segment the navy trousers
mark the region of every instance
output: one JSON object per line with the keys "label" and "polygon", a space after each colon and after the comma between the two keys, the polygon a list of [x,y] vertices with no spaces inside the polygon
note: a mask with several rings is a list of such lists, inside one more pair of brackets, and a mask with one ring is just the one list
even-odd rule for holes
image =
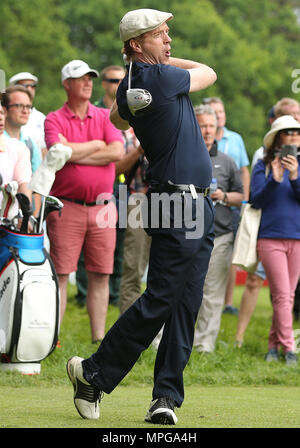
{"label": "navy trousers", "polygon": [[147,283],[146,290],[142,295],[115,323],[107,333],[97,351],[90,358],[83,360],[83,370],[86,380],[106,393],[110,393],[121,381],[134,365],[143,351],[148,347],[163,325],[164,330],[155,361],[153,399],[167,396],[173,398],[177,407],[181,407],[184,397],[183,372],[192,351],[195,324],[202,299],[204,282],[207,271],[214,238],[213,228],[214,212],[210,198],[203,198],[204,228],[202,236],[196,239],[186,239],[186,227],[167,229],[148,229],[147,233],[152,236]]}

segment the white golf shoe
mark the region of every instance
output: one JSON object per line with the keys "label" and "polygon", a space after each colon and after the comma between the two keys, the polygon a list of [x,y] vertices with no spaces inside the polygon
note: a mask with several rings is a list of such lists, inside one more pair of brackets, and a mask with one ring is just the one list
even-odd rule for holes
{"label": "white golf shoe", "polygon": [[100,414],[99,407],[99,403],[101,399],[101,392],[99,389],[87,382],[83,376],[83,371],[82,364],[83,358],[76,356],[69,359],[67,363],[67,371],[69,378],[73,385],[74,391],[74,403],[77,410],[81,417],[87,419],[98,419]]}

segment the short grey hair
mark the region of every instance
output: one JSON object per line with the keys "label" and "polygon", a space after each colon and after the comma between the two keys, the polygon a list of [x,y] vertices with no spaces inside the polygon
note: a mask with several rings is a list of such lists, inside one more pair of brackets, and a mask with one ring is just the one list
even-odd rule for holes
{"label": "short grey hair", "polygon": [[207,104],[202,104],[194,107],[194,112],[196,116],[199,115],[205,115],[203,114],[209,115],[213,115],[215,119],[216,124],[217,126],[217,119],[216,114],[213,108]]}
{"label": "short grey hair", "polygon": [[224,108],[224,103],[221,98],[217,97],[213,96],[215,97],[209,97],[203,98],[202,103],[205,104],[209,104],[207,105],[214,103],[219,103],[223,105]]}

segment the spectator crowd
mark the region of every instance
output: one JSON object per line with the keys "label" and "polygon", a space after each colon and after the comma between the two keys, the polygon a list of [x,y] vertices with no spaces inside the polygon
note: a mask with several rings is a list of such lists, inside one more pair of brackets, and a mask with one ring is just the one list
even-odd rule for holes
{"label": "spectator crowd", "polygon": [[[51,193],[62,201],[64,205],[61,216],[54,213],[48,216],[45,231],[49,239],[50,253],[58,276],[61,300],[60,321],[67,310],[67,287],[70,274],[76,272],[77,300],[78,306],[86,306],[90,322],[92,342],[99,345],[104,337],[108,305],[117,306],[123,314],[141,294],[142,281],[146,278],[151,242],[151,238],[141,226],[133,227],[129,223],[125,229],[119,224],[117,212],[124,199],[119,196],[120,186],[126,187],[127,213],[141,213],[142,200],[148,189],[147,162],[143,149],[132,128],[121,132],[110,122],[110,109],[116,97],[118,87],[126,73],[124,67],[115,65],[104,67],[100,73],[81,60],[72,60],[61,69],[61,80],[67,101],[57,110],[45,115],[33,106],[40,82],[37,76],[28,72],[17,73],[9,79],[9,84],[1,97],[0,114],[0,171],[4,183],[14,180],[18,181],[19,191],[29,196],[37,217],[42,199],[28,188],[32,173],[37,169],[50,147],[59,142],[72,148],[72,155],[63,168],[57,172]],[[210,194],[215,210],[214,232],[215,236],[214,245],[204,286],[203,297],[195,328],[194,349],[202,353],[212,353],[215,349],[223,312],[237,315],[236,348],[242,347],[246,330],[256,305],[260,289],[267,278],[273,314],[265,360],[278,362],[281,348],[287,364],[297,364],[293,334],[293,317],[299,294],[297,290],[300,273],[300,105],[295,99],[286,97],[279,100],[265,115],[270,128],[265,136],[261,136],[262,144],[254,153],[251,166],[242,136],[237,132],[226,127],[225,105],[221,98],[210,97],[193,109],[212,163],[213,181]],[[238,228],[243,200],[262,210],[257,246],[260,261],[256,272],[247,275],[239,309],[234,307],[233,300],[237,269],[231,262],[234,242]],[[103,228],[97,222],[97,214],[116,209],[114,225]],[[297,147],[298,155],[281,158],[280,153],[284,144]],[[105,95],[92,104],[93,85],[100,81]],[[161,340],[162,329],[152,343],[156,350]],[[107,195],[105,201],[98,201],[99,196]]]}

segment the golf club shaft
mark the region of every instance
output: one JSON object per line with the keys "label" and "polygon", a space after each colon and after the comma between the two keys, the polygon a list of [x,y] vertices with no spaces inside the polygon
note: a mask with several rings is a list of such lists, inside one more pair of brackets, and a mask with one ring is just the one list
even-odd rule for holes
{"label": "golf club shaft", "polygon": [[42,196],[42,202],[40,214],[39,226],[38,233],[41,233],[42,231],[44,215],[45,207],[46,197],[44,196]]}

